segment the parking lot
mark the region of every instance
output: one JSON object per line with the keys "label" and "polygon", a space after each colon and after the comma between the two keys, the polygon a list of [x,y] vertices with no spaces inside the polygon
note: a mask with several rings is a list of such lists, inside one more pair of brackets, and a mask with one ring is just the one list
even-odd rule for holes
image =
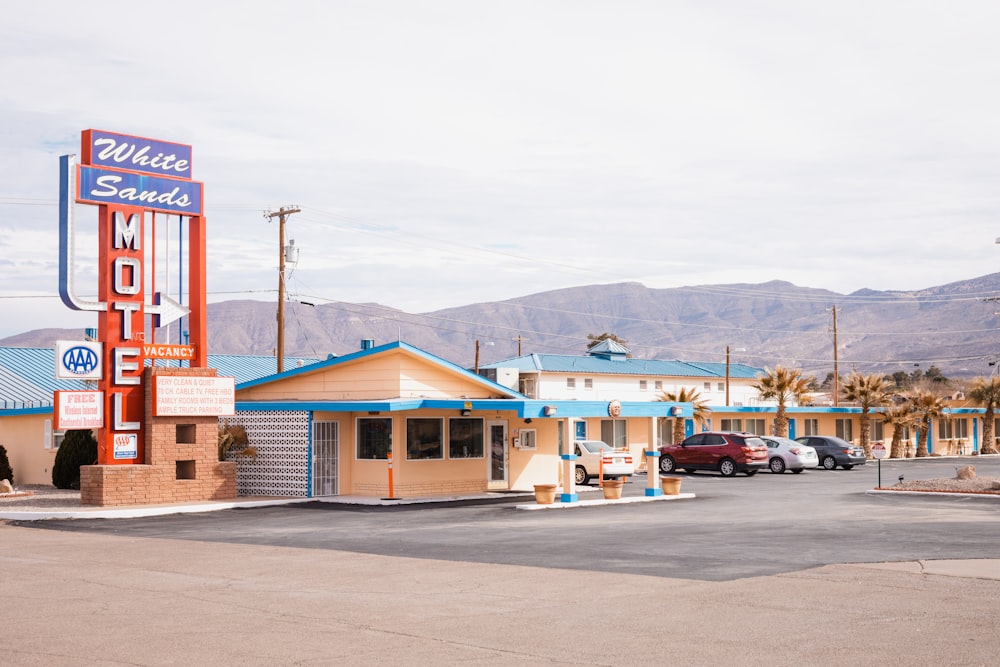
{"label": "parking lot", "polygon": [[[515,511],[516,498],[495,503],[365,507],[318,503],[138,519],[50,521],[0,527],[9,603],[0,617],[12,638],[13,664],[174,664],[181,662],[224,664],[634,664],[638,663],[733,664],[991,664],[999,647],[993,620],[1000,597],[1000,577],[936,560],[995,558],[1000,536],[1000,499],[874,495],[876,465],[856,469],[728,478],[709,473],[685,475],[683,491],[696,493],[696,499],[529,512]],[[883,481],[954,476],[956,459],[883,463]],[[1000,477],[1000,457],[973,461],[982,476]],[[626,494],[641,494],[646,480],[640,475],[627,486]],[[840,627],[835,637],[822,628]]]}
{"label": "parking lot", "polygon": [[[762,472],[753,477],[724,478],[714,473],[683,474],[683,491],[697,494],[693,500],[577,508],[554,512],[516,512],[512,506],[523,498],[493,503],[363,507],[318,503],[111,521],[47,521],[43,528],[110,533],[121,536],[166,538],[331,550],[433,559],[616,572],[717,581],[796,571],[828,564],[952,558],[994,558],[1000,532],[1000,498],[886,496],[865,493],[877,485],[877,465],[871,464],[848,471],[812,470],[799,475]],[[901,475],[916,479],[954,476],[959,459],[889,462],[882,465],[883,485],[888,486]],[[977,459],[980,475],[1000,477],[1000,457]],[[637,475],[626,487],[626,495],[642,495],[646,482],[646,475]],[[600,491],[582,491],[581,498],[599,497]]]}

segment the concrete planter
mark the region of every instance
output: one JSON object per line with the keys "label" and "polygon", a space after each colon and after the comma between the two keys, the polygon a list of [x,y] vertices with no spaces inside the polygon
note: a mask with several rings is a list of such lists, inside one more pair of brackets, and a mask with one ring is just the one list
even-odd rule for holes
{"label": "concrete planter", "polygon": [[660,478],[662,491],[666,495],[679,495],[682,479],[683,478],[670,476],[661,476]]}
{"label": "concrete planter", "polygon": [[536,484],[534,487],[536,503],[541,504],[552,504],[555,499],[556,484]]}
{"label": "concrete planter", "polygon": [[603,484],[604,499],[619,499],[621,498],[624,481],[620,480],[606,480]]}

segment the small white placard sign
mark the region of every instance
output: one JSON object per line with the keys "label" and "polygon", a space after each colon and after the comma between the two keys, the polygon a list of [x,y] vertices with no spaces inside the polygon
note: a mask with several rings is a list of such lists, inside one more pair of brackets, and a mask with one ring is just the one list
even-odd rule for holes
{"label": "small white placard sign", "polygon": [[103,391],[56,391],[54,395],[56,430],[94,429],[103,428],[104,424],[104,410]]}
{"label": "small white placard sign", "polygon": [[235,378],[231,377],[156,375],[154,379],[154,415],[159,416],[230,416],[235,414]]}

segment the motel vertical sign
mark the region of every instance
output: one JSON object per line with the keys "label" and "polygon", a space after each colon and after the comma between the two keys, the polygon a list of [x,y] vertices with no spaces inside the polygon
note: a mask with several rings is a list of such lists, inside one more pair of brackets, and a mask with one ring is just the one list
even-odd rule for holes
{"label": "motel vertical sign", "polygon": [[[187,356],[191,367],[207,367],[205,224],[203,213],[203,184],[192,179],[192,148],[187,145],[97,130],[82,131],[80,162],[71,155],[60,158],[60,296],[70,309],[96,311],[103,371],[97,385],[103,396],[103,428],[98,430],[98,465],[144,463],[143,424],[145,413],[143,367],[157,328],[187,314],[190,346]],[[190,300],[186,307],[156,290],[156,226],[177,215],[187,227],[188,246],[185,255]],[[98,206],[98,301],[81,298],[74,283],[74,203]],[[93,295],[92,285],[86,292]]]}

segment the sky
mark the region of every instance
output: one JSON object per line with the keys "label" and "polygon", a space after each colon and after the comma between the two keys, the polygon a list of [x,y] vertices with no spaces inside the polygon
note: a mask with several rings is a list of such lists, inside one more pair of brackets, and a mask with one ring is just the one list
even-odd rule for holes
{"label": "sky", "polygon": [[[209,300],[278,298],[279,223],[264,215],[286,205],[300,208],[285,223],[299,258],[288,266],[287,298],[315,303],[378,303],[415,313],[516,297],[566,287],[631,281],[658,288],[780,280],[846,294],[860,289],[913,290],[973,278],[1000,270],[1000,39],[1000,2],[967,0],[945,3],[916,0],[769,1],[416,0],[144,3],[94,0],[22,3],[4,10],[0,42],[0,338],[37,328],[94,326],[93,314],[69,310],[58,298],[58,156],[80,152],[80,131],[93,128],[192,145],[194,178],[205,183]],[[77,205],[76,287],[96,293],[97,207]]]}

